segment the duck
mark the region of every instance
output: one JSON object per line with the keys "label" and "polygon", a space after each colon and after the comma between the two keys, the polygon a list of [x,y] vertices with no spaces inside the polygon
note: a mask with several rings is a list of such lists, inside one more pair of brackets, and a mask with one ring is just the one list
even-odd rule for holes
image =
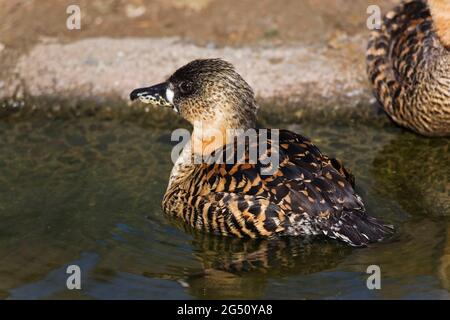
{"label": "duck", "polygon": [[[200,231],[221,236],[230,236],[244,239],[298,237],[307,241],[318,238],[333,239],[355,246],[364,246],[381,241],[393,234],[393,227],[367,214],[362,199],[354,190],[354,177],[339,160],[326,156],[306,137],[288,130],[257,128],[256,124],[258,107],[253,90],[229,62],[222,59],[196,59],[175,71],[166,81],[152,86],[135,89],[130,94],[130,99],[157,106],[169,107],[192,125],[192,132],[188,141],[176,157],[162,204],[163,211],[172,218]],[[244,137],[245,143],[237,143],[238,139]]]}
{"label": "duck", "polygon": [[367,72],[375,96],[387,115],[397,124],[425,136],[450,136],[450,0],[410,0],[403,2],[385,15],[380,27],[371,32],[366,52]]}

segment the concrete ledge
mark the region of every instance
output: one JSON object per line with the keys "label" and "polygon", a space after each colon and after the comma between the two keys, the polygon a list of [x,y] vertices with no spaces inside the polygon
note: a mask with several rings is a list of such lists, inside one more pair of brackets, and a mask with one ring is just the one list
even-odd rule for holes
{"label": "concrete ledge", "polygon": [[327,105],[337,108],[349,108],[368,103],[373,99],[366,78],[364,56],[366,38],[363,35],[352,37],[343,37],[327,47],[310,46],[274,47],[255,46],[251,47],[229,48],[202,47],[174,38],[161,38],[147,39],[127,38],[123,39],[93,38],[66,44],[46,42],[36,45],[30,52],[19,59],[16,66],[0,88],[0,99],[11,98],[20,99],[24,96],[41,96],[76,97],[83,99],[101,96],[118,98],[127,101],[130,90],[136,87],[160,82],[170,75],[175,69],[195,58],[220,57],[230,61],[255,90],[257,96],[261,102],[277,100],[288,102],[297,102],[300,107],[317,107]]}

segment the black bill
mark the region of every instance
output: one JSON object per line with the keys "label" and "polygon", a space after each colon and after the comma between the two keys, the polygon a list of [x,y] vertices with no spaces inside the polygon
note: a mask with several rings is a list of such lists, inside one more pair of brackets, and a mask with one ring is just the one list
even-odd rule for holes
{"label": "black bill", "polygon": [[145,103],[152,104],[160,106],[165,106],[172,107],[172,105],[169,101],[166,95],[168,87],[168,83],[164,82],[153,86],[144,88],[140,88],[133,90],[130,94],[130,99],[133,101],[137,99]]}

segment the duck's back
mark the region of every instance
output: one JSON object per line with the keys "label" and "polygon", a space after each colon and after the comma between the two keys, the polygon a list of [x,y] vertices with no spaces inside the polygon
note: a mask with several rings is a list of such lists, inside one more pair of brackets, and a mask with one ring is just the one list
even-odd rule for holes
{"label": "duck's back", "polygon": [[[274,139],[273,129],[267,142],[269,146],[264,156],[259,155],[257,163],[249,163],[248,148],[245,154],[245,163],[205,163],[193,166],[191,171],[182,178],[180,183],[169,187],[164,200],[164,208],[167,213],[181,218],[195,228],[218,234],[242,237],[303,236],[322,235],[340,239],[353,245],[363,245],[367,243],[380,240],[391,233],[390,229],[366,214],[364,206],[360,198],[353,189],[353,177],[339,162],[324,155],[307,138],[286,130],[277,131],[278,137]],[[274,164],[274,173],[264,174],[265,164],[258,160],[274,155],[277,149],[278,164]],[[257,130],[259,142],[266,139],[261,136],[261,130]],[[279,146],[271,149],[275,140],[279,142]],[[235,148],[233,156],[238,153]]]}
{"label": "duck's back", "polygon": [[399,124],[425,135],[450,135],[450,53],[437,34],[431,13],[426,1],[418,0],[406,1],[392,11],[386,14],[380,29],[373,32],[369,41],[367,52],[367,70],[376,97],[390,117]]}

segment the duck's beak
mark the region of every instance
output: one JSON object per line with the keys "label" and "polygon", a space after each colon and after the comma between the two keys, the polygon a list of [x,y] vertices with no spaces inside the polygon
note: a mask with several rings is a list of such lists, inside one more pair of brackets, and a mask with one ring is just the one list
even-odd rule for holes
{"label": "duck's beak", "polygon": [[130,98],[132,101],[138,99],[144,103],[156,105],[160,106],[164,106],[173,107],[173,106],[170,100],[171,98],[166,96],[168,91],[172,92],[169,88],[169,83],[165,82],[153,86],[144,88],[140,88],[133,90],[130,94]]}

